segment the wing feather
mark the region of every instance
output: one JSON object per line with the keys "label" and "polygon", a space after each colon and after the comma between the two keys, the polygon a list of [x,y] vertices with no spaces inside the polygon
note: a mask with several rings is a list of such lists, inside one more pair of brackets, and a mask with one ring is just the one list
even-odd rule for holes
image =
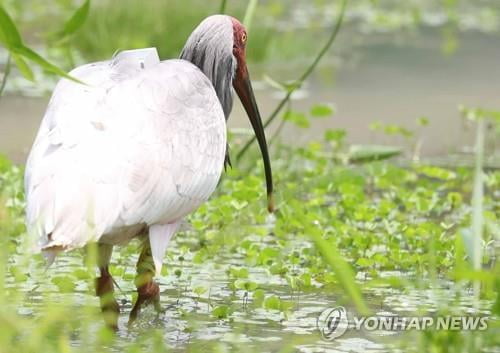
{"label": "wing feather", "polygon": [[[166,224],[176,222],[206,201],[217,185],[223,166],[226,141],[226,129],[223,111],[210,81],[193,64],[178,60],[170,60],[138,70],[132,70],[130,65],[117,65],[113,62],[103,62],[79,67],[70,74],[88,83],[83,85],[66,80],[60,81],[51,99],[27,163],[25,181],[27,200],[27,223],[31,234],[40,239],[39,246],[43,249],[80,247],[126,226]],[[121,73],[115,70],[124,66],[128,71]]]}

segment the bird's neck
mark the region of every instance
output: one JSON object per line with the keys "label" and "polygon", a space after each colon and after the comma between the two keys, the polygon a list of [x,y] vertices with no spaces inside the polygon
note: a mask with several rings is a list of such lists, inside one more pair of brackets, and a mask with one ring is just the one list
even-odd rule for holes
{"label": "bird's neck", "polygon": [[229,57],[220,57],[215,53],[204,50],[186,50],[186,47],[181,54],[180,58],[189,61],[195,65],[210,79],[222,106],[226,120],[227,120],[231,112],[233,104],[233,94],[232,85],[235,69],[235,64],[232,55]]}

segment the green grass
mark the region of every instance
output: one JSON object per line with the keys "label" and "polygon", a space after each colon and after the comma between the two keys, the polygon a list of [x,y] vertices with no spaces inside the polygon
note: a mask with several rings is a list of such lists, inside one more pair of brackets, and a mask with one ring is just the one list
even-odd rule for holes
{"label": "green grass", "polygon": [[187,38],[197,24],[209,14],[215,14],[219,8],[217,2],[210,2],[199,0],[191,1],[188,7],[183,1],[176,0],[172,1],[151,1],[146,4],[142,1],[132,0],[126,0],[120,1],[120,7],[113,1],[107,0],[93,3],[92,11],[85,26],[75,39],[75,44],[85,57],[89,59],[101,59],[111,57],[116,50],[134,48],[140,48],[152,46],[158,47],[161,57],[169,58],[178,56]]}

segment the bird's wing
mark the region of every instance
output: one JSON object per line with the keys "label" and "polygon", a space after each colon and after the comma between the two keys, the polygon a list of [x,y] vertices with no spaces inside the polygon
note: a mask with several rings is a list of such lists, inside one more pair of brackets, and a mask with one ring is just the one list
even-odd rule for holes
{"label": "bird's wing", "polygon": [[199,206],[215,189],[223,166],[226,137],[224,114],[211,83],[194,65],[184,61],[172,60],[134,71],[129,68],[123,73],[118,72],[112,61],[88,65],[76,69],[71,74],[88,84],[82,85],[63,79],[56,87],[28,160],[25,178],[27,201],[27,221],[30,232],[40,239],[39,246],[43,249],[68,249],[79,247],[123,227],[141,224],[164,224],[176,221]]}

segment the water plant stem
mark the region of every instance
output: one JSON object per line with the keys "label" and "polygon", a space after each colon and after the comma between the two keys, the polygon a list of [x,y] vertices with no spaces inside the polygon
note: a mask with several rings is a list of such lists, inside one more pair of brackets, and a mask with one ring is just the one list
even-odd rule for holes
{"label": "water plant stem", "polygon": [[219,12],[220,14],[224,14],[226,9],[227,1],[228,0],[222,0],[221,3]]}
{"label": "water plant stem", "polygon": [[[267,128],[276,118],[288,101],[290,100],[293,93],[302,86],[306,79],[310,76],[324,56],[329,50],[337,37],[343,22],[348,0],[343,0],[341,4],[340,11],[335,25],[328,40],[310,65],[304,72],[290,89],[288,89],[287,93],[264,123],[264,128]],[[236,159],[238,162],[255,141],[256,137],[252,137],[237,154]]]}
{"label": "water plant stem", "polygon": [[[484,221],[483,213],[484,189],[483,181],[484,177],[483,171],[484,155],[485,118],[479,118],[477,124],[476,138],[475,159],[474,185],[472,199],[472,227],[474,239],[473,242],[473,267],[475,271],[481,271],[482,255],[482,244]],[[474,283],[474,305],[477,310],[479,305],[480,291],[480,281],[476,280]]]}
{"label": "water plant stem", "polygon": [[252,21],[258,4],[258,0],[250,0],[248,4],[244,18],[244,25],[246,28],[247,32],[250,32]]}
{"label": "water plant stem", "polygon": [[1,84],[0,85],[0,99],[2,95],[6,85],[8,77],[10,73],[11,63],[11,56],[10,53],[7,57],[7,61],[6,61],[4,73]]}

